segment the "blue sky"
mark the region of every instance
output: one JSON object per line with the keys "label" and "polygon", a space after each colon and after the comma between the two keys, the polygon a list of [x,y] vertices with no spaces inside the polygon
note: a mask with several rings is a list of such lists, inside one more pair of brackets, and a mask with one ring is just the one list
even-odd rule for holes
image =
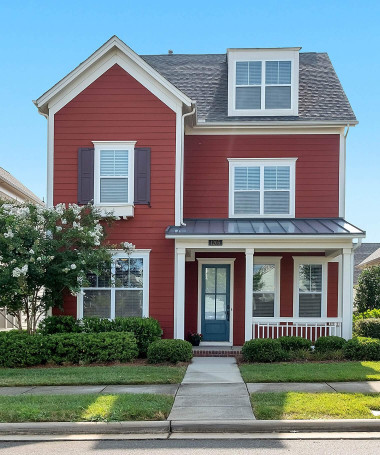
{"label": "blue sky", "polygon": [[230,0],[182,2],[178,1],[130,1],[66,0],[62,2],[24,0],[20,2],[0,2],[2,57],[0,76],[0,143],[0,165],[16,176],[39,196],[44,198],[46,190],[46,120],[38,114],[32,102],[87,57],[113,35],[117,35],[138,53],[145,54],[166,53],[169,48],[176,53],[223,53],[229,47],[269,47],[302,46],[303,51],[327,51],[360,122],[357,127],[351,128],[348,136],[347,163],[347,219],[367,231],[367,241],[380,242],[379,180],[380,172],[380,144],[378,107],[380,103],[379,76],[380,72],[379,45],[380,2],[376,1],[283,1],[257,1],[235,2]]}

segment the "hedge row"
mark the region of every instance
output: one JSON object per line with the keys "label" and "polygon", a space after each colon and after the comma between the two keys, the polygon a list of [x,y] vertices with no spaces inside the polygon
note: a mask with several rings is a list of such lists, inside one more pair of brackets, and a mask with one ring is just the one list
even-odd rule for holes
{"label": "hedge row", "polygon": [[176,339],[165,339],[154,342],[150,345],[148,349],[147,358],[149,363],[160,363],[169,362],[173,363],[182,362],[188,362],[192,359],[193,355],[192,349],[192,345],[187,341]]}
{"label": "hedge row", "polygon": [[380,318],[371,318],[367,319],[360,319],[355,322],[354,331],[357,336],[376,338],[380,338]]}
{"label": "hedge row", "polygon": [[146,357],[148,348],[150,344],[160,339],[162,335],[162,330],[158,321],[152,318],[130,317],[116,317],[114,320],[104,319],[96,317],[85,318],[80,321],[71,316],[50,316],[42,321],[39,328],[39,332],[43,335],[50,335],[60,333],[92,333],[115,332],[132,332],[136,339],[140,357]]}
{"label": "hedge row", "polygon": [[354,338],[348,341],[342,338],[334,336],[320,337],[315,343],[315,347],[313,352],[311,352],[311,342],[298,337],[284,337],[276,339],[256,339],[248,341],[244,344],[242,351],[243,359],[248,362],[275,362],[308,358],[321,358],[356,360],[380,360],[380,339],[376,338],[360,337]]}
{"label": "hedge row", "polygon": [[23,367],[51,363],[60,365],[66,363],[78,364],[83,363],[88,364],[92,363],[123,362],[130,362],[138,356],[138,350],[136,339],[132,333],[128,332],[123,333],[109,332],[93,334],[79,333],[44,335],[30,335],[16,331],[0,332],[0,367]]}

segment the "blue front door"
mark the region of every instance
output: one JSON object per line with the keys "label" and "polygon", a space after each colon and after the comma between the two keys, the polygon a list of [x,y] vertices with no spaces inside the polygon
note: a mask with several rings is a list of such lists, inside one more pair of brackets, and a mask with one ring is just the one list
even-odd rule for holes
{"label": "blue front door", "polygon": [[203,341],[229,341],[230,327],[230,265],[224,264],[202,264],[202,271],[201,318]]}

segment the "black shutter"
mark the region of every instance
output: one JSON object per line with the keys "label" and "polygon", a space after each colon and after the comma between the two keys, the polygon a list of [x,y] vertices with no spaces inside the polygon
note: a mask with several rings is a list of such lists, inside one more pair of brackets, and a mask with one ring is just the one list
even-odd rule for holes
{"label": "black shutter", "polygon": [[145,204],[150,205],[150,148],[135,148],[134,169],[134,204],[141,205]]}
{"label": "black shutter", "polygon": [[87,204],[94,199],[94,148],[79,148],[78,151],[78,204]]}

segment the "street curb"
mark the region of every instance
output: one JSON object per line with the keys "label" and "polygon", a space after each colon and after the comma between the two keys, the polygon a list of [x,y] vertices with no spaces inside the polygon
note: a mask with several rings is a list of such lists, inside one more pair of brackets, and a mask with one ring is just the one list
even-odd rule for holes
{"label": "street curb", "polygon": [[32,422],[22,423],[0,423],[0,436],[19,435],[106,435],[144,434],[199,433],[285,433],[306,432],[310,433],[329,432],[380,432],[380,419],[375,420],[365,419],[343,419],[339,420],[288,420],[284,421],[274,420],[259,421],[255,420],[189,421],[146,421],[124,422],[46,422],[36,423]]}
{"label": "street curb", "polygon": [[338,420],[288,420],[284,421],[274,420],[253,420],[239,421],[235,420],[207,421],[171,421],[171,433],[264,433],[305,432],[380,432],[380,420],[360,419],[340,419]]}
{"label": "street curb", "polygon": [[170,432],[170,421],[140,421],[130,422],[45,422],[37,423],[33,422],[21,423],[0,423],[0,437],[3,435],[66,435],[73,434],[77,435],[82,434],[158,434]]}

